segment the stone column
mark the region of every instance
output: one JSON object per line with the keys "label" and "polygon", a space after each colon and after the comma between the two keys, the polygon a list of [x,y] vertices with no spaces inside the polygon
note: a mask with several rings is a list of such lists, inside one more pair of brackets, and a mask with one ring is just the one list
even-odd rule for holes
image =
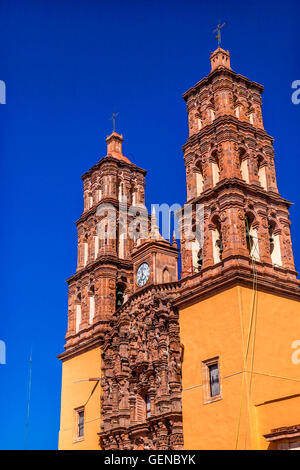
{"label": "stone column", "polygon": [[237,206],[233,206],[228,209],[223,210],[220,215],[222,237],[223,241],[223,250],[222,257],[223,261],[227,256],[240,255],[249,256],[247,248],[246,241],[245,218],[242,209]]}

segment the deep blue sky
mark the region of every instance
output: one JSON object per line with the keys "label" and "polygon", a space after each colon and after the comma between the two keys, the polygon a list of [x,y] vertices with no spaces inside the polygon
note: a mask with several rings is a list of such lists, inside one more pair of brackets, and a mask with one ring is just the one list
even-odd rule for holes
{"label": "deep blue sky", "polygon": [[67,287],[64,280],[74,272],[76,260],[76,232],[74,223],[82,211],[82,174],[106,153],[105,137],[112,131],[110,117],[113,111],[120,112],[116,129],[124,135],[124,152],[134,163],[148,170],[146,191],[147,203],[183,203],[185,199],[185,174],[181,148],[187,137],[187,115],[181,94],[210,71],[209,55],[217,46],[212,31],[219,20],[228,22],[223,34],[223,46],[230,50],[233,69],[264,85],[263,108],[265,129],[275,137],[276,165],[279,189],[282,195],[295,203],[291,209],[292,229],[296,266],[300,269],[300,245],[295,245],[300,233],[299,182],[300,167],[299,130],[300,107],[291,103],[291,82],[300,78],[299,61],[299,1],[209,1],[194,0],[144,1],[56,0],[48,1],[0,0],[0,79],[7,83],[7,105],[0,105],[1,205],[2,222],[1,241],[1,281],[2,291],[0,337],[7,345],[7,365],[0,365],[1,386],[0,397],[1,416],[0,445],[2,449],[23,448],[26,408],[28,361],[31,346],[33,347],[32,394],[29,433],[29,449],[55,449],[57,445],[60,403],[61,365],[55,356],[63,350],[67,313]]}

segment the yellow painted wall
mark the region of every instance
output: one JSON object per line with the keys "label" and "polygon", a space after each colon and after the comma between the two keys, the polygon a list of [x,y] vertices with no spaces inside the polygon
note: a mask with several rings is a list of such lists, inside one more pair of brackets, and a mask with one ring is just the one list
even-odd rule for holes
{"label": "yellow painted wall", "polygon": [[[190,306],[180,311],[180,331],[181,341],[184,346],[183,375],[183,411],[184,443],[185,449],[234,449],[238,438],[237,449],[267,449],[269,444],[263,436],[274,428],[300,423],[300,414],[299,397],[291,397],[300,393],[300,382],[267,376],[262,374],[268,374],[300,380],[300,364],[292,363],[292,342],[300,339],[300,313],[299,302],[259,291],[257,295],[257,302],[252,309],[253,289],[236,286]],[[220,356],[220,367],[222,398],[217,402],[203,404],[202,361],[215,357]],[[248,336],[250,341],[245,374],[243,365]],[[251,335],[249,336],[249,326],[252,317]],[[253,365],[252,382],[250,386],[252,363]]]}
{"label": "yellow painted wall", "polygon": [[[59,436],[59,449],[86,450],[100,449],[98,432],[100,432],[100,386],[99,382],[91,398],[90,395],[96,383],[91,381],[79,382],[74,382],[78,380],[101,377],[101,352],[99,347],[98,347],[76,356],[68,360],[63,361],[62,366],[62,381],[61,404],[61,420]],[[75,422],[74,409],[84,405],[89,400],[85,407],[84,439],[80,441],[76,441],[75,436]]]}

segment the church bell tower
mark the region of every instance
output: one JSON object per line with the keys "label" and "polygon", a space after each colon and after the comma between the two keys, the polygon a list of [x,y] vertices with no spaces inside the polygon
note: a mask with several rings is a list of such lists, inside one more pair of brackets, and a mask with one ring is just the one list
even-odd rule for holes
{"label": "church bell tower", "polygon": [[[84,207],[83,213],[76,223],[78,236],[77,263],[76,273],[67,280],[69,286],[68,297],[68,326],[66,336],[65,351],[58,357],[63,361],[62,402],[60,441],[59,445],[60,449],[81,448],[99,448],[98,432],[100,431],[100,398],[101,346],[112,315],[128,298],[133,291],[133,265],[131,253],[136,242],[135,238],[128,235],[129,226],[140,207],[144,207],[145,171],[132,163],[122,152],[123,136],[114,131],[107,138],[107,155],[82,176]],[[87,407],[83,406],[90,394],[89,381],[99,378],[97,387]],[[78,428],[81,419],[86,423],[85,435],[81,436]]]}
{"label": "church bell tower", "polygon": [[[182,410],[184,445],[186,449],[271,449],[295,447],[297,424],[299,420],[298,370],[291,359],[292,348],[297,344],[295,334],[299,329],[299,281],[295,270],[290,230],[289,209],[291,203],[279,195],[275,172],[273,139],[265,130],[262,117],[262,86],[235,72],[231,68],[229,52],[219,47],[210,56],[211,72],[182,95],[187,105],[189,136],[183,147],[186,172],[187,200],[185,208],[180,211],[182,276],[180,295],[172,304],[179,312],[180,340],[185,352],[181,366],[182,380]],[[187,216],[193,229],[189,232],[185,231]],[[290,438],[283,442],[283,436]]]}
{"label": "church bell tower", "polygon": [[[281,285],[297,286],[290,232],[289,209],[290,203],[278,194],[274,161],[273,138],[264,130],[261,107],[262,86],[236,73],[231,69],[229,52],[220,47],[211,54],[211,73],[182,95],[187,105],[189,128],[189,136],[183,148],[186,171],[187,203],[192,206],[194,211],[201,206],[204,213],[202,232],[202,241],[197,238],[186,240],[184,234],[182,238],[182,269],[183,277],[198,273],[203,279],[226,272],[238,270],[241,275],[251,271],[255,261],[259,275],[272,282],[277,282]],[[183,215],[180,222],[184,223]]]}
{"label": "church bell tower", "polygon": [[110,318],[118,303],[128,297],[132,290],[132,270],[131,251],[134,245],[134,241],[127,233],[128,229],[127,210],[130,205],[134,207],[144,203],[145,171],[132,164],[129,159],[122,154],[122,147],[123,137],[114,131],[106,140],[107,144],[107,156],[83,175],[84,195],[84,212],[76,223],[78,234],[78,264],[76,274],[69,279],[69,316],[68,331],[66,337],[67,345],[73,345],[80,339],[81,344],[84,337],[88,339],[91,335],[91,331],[98,332]]}

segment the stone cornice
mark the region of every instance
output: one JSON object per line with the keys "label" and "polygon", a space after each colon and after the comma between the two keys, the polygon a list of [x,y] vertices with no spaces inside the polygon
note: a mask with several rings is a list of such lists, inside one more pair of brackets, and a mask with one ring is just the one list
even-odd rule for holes
{"label": "stone cornice", "polygon": [[84,180],[88,177],[96,170],[100,169],[103,164],[108,163],[115,163],[120,167],[126,167],[133,171],[133,170],[141,173],[145,176],[147,174],[146,170],[143,169],[132,163],[127,162],[119,159],[115,157],[108,155],[104,157],[100,160],[100,161],[91,167],[87,172],[82,175],[82,180]]}
{"label": "stone cornice", "polygon": [[[271,433],[267,434],[264,434],[264,436],[268,442],[272,441],[276,441],[282,439],[300,437],[300,424],[297,425],[289,426],[273,429],[272,428]],[[292,397],[292,398],[299,397],[300,395],[298,394]]]}
{"label": "stone cornice", "polygon": [[[107,431],[104,431],[97,433],[100,437],[110,436],[112,434],[119,435],[117,434],[125,432],[131,435],[141,431],[148,431],[149,427],[154,424],[158,424],[162,421],[166,419],[172,420],[173,419],[180,419],[181,421],[182,415],[182,411],[170,411],[152,416],[142,423],[132,425],[127,428],[123,426],[114,427],[114,428]],[[128,409],[128,413],[130,412]]]}
{"label": "stone cornice", "polygon": [[173,247],[171,243],[168,241],[164,239],[149,239],[141,244],[141,245],[135,248],[132,252],[132,258],[139,258],[142,254],[145,255],[148,253],[152,253],[154,247],[157,251],[161,251],[165,252],[167,251],[172,253],[176,252],[178,256],[179,252],[179,248]]}
{"label": "stone cornice", "polygon": [[[247,269],[240,267],[234,268],[229,268],[227,273],[222,272],[207,282],[202,282],[201,273],[197,273],[182,280],[182,287],[180,291],[180,296],[171,303],[176,307],[182,309],[190,305],[212,296],[219,292],[238,285],[253,288],[253,273],[251,267]],[[284,282],[265,274],[263,274],[258,271],[257,276],[257,288],[259,290],[300,301],[300,282],[296,280],[294,283],[290,282],[290,284]],[[191,286],[187,286],[189,280],[193,279],[196,280],[199,276],[199,283]]]}
{"label": "stone cornice", "polygon": [[117,209],[118,209],[120,203],[118,199],[119,198],[106,196],[102,198],[100,202],[95,205],[94,205],[88,210],[82,213],[82,214],[79,219],[75,222],[76,226],[85,221],[91,216],[95,216],[97,212],[98,207],[103,204],[109,204],[113,206]]}
{"label": "stone cornice", "polygon": [[[82,214],[79,219],[75,222],[76,226],[77,226],[81,223],[87,220],[89,217],[97,215],[97,211],[98,207],[105,204],[109,204],[116,208],[120,214],[121,214],[123,209],[124,211],[124,207],[127,207],[127,210],[132,207],[136,209],[138,211],[140,205],[141,210],[143,210],[145,206],[143,203],[138,203],[134,205],[136,206],[130,205],[126,206],[124,202],[123,203],[119,201],[117,197],[105,196],[104,196],[99,203],[96,204],[88,210],[82,213]],[[132,214],[128,213],[128,218],[134,218],[134,214]],[[139,216],[139,217],[143,218],[143,211]],[[149,219],[150,221],[151,219],[151,214],[148,215]]]}
{"label": "stone cornice", "polygon": [[273,203],[278,204],[282,204],[289,208],[292,203],[277,193],[272,191],[267,191],[258,185],[246,183],[243,179],[235,178],[225,178],[219,182],[212,188],[205,190],[201,195],[186,202],[188,204],[204,203],[213,198],[216,199],[224,190],[229,189],[237,189],[241,191],[242,196],[248,199],[252,197],[256,198],[258,197],[267,204]]}
{"label": "stone cornice", "polygon": [[[227,134],[228,129],[223,127],[235,125],[237,129],[237,132],[242,131],[251,133],[254,139],[258,137],[270,139],[270,140],[273,145],[274,138],[271,136],[263,129],[256,127],[249,123],[240,120],[236,117],[231,115],[223,115],[216,118],[212,123],[205,126],[198,132],[190,136],[182,147],[182,149],[184,152],[190,148],[199,144],[204,137],[209,137],[213,134],[220,136],[223,132]],[[225,140],[228,140],[227,136]]]}
{"label": "stone cornice", "polygon": [[104,341],[102,332],[99,332],[97,336],[90,338],[84,342],[79,343],[72,347],[68,347],[65,351],[58,355],[57,358],[63,361],[68,360],[76,356],[84,353],[88,351],[97,347],[101,347]]}
{"label": "stone cornice", "polygon": [[204,87],[211,84],[215,78],[226,75],[230,77],[231,79],[235,79],[235,81],[239,81],[245,84],[249,88],[255,88],[261,95],[264,90],[264,86],[256,82],[252,81],[246,77],[231,70],[225,67],[219,67],[219,68],[210,73],[207,77],[205,77],[198,82],[192,87],[189,89],[182,95],[184,100],[187,101],[190,96],[198,93]]}
{"label": "stone cornice", "polygon": [[96,260],[90,263],[80,270],[73,275],[69,277],[66,281],[69,285],[72,282],[77,280],[85,275],[90,274],[91,270],[92,271],[101,265],[106,265],[110,268],[114,267],[117,269],[125,269],[132,270],[133,266],[132,262],[127,260],[121,260],[116,256],[108,254],[103,254],[98,256]]}

